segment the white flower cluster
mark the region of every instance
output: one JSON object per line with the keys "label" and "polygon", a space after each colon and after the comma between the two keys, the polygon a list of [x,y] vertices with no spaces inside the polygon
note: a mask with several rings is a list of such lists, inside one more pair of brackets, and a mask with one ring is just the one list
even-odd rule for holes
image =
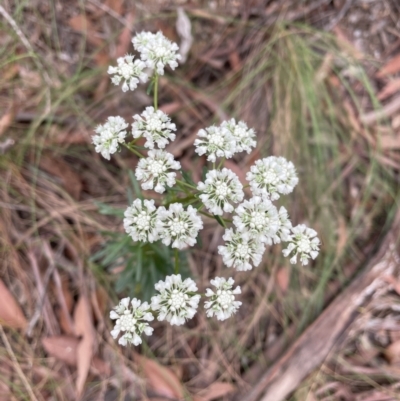
{"label": "white flower cluster", "polygon": [[115,340],[122,331],[123,335],[119,338],[119,344],[125,346],[128,344],[138,345],[142,343],[141,336],[143,332],[149,336],[153,334],[153,328],[151,328],[147,322],[155,319],[149,310],[149,306],[147,302],[142,303],[134,297],[131,302],[129,297],[121,300],[118,306],[113,309],[110,313],[110,318],[117,321],[111,333],[112,336]]}
{"label": "white flower cluster", "polygon": [[106,123],[102,125],[97,126],[95,130],[97,134],[92,137],[92,141],[95,146],[95,151],[99,153],[108,160],[110,160],[110,155],[116,152],[119,148],[120,143],[124,142],[126,134],[127,134],[126,129],[128,125],[122,117],[116,116],[118,117],[109,117]]}
{"label": "white flower cluster", "polygon": [[124,92],[131,90],[132,91],[136,89],[140,79],[143,83],[147,82],[148,76],[144,71],[146,65],[143,61],[139,60],[134,60],[134,56],[130,55],[126,55],[117,59],[117,66],[109,66],[108,70],[108,74],[113,75],[111,79],[112,83],[117,86],[123,81],[122,90]]}
{"label": "white flower cluster", "polygon": [[230,213],[235,209],[230,202],[237,203],[241,201],[244,198],[243,187],[238,178],[232,171],[224,167],[221,171],[217,170],[212,170],[207,173],[205,182],[199,182],[197,188],[201,193],[200,198],[208,210],[215,215],[223,215],[224,212]]}
{"label": "white flower cluster", "polygon": [[135,36],[132,40],[135,49],[140,53],[141,59],[145,62],[146,66],[157,71],[157,74],[163,75],[165,66],[168,64],[173,71],[178,65],[177,61],[182,57],[177,53],[179,49],[176,43],[169,41],[160,31],[155,34],[148,32],[141,32]]}
{"label": "white flower cluster", "polygon": [[256,147],[255,132],[253,129],[249,129],[243,121],[236,123],[235,119],[231,119],[231,120],[223,122],[219,127],[213,126],[200,130],[197,134],[199,138],[195,140],[194,145],[196,148],[195,152],[201,155],[206,154],[208,161],[215,162],[217,157],[231,158],[236,153],[245,151],[250,154],[252,148]]}
{"label": "white flower cluster", "polygon": [[[119,305],[110,312],[110,318],[116,321],[114,328],[110,333],[115,340],[121,332],[123,333],[119,340],[119,344],[125,346],[129,344],[138,345],[142,343],[141,336],[143,332],[148,336],[152,335],[153,330],[147,322],[154,320],[153,312],[157,313],[157,320],[162,321],[166,320],[172,325],[180,326],[194,317],[197,311],[201,297],[196,284],[191,278],[182,279],[181,274],[168,276],[154,285],[159,294],[151,297],[151,306],[146,302],[142,303],[134,297],[130,303],[130,298],[125,298],[120,301]],[[235,295],[242,293],[240,287],[233,288],[234,280],[217,277],[209,282],[215,287],[215,292],[208,288],[205,295],[211,299],[205,302],[205,307],[208,317],[216,316],[218,320],[225,320],[235,314],[242,303],[235,300]]]}
{"label": "white flower cluster", "polygon": [[188,278],[183,281],[180,274],[176,275],[167,276],[165,281],[160,281],[155,284],[155,289],[161,294],[152,297],[151,302],[151,306],[154,311],[158,311],[158,315],[157,319],[160,321],[167,320],[172,325],[183,325],[187,319],[193,318],[196,313],[201,296],[196,293],[198,289],[195,283],[192,279]]}
{"label": "white flower cluster", "polygon": [[[176,60],[180,59],[177,45],[169,40],[160,32],[154,34],[150,32],[142,32],[132,39],[134,47],[140,54],[140,59],[135,59],[133,55],[127,55],[117,59],[117,66],[109,66],[108,70],[113,84],[118,85],[122,84],[122,91],[135,90],[139,82],[147,82],[149,75],[145,71],[146,68],[155,69],[159,75],[164,74],[164,68],[167,64],[173,69],[178,65]],[[145,147],[153,150],[156,145],[163,150],[167,144],[175,139],[176,127],[165,113],[148,106],[142,114],[133,116],[132,135],[135,140],[143,136],[146,140]],[[95,151],[102,154],[102,156],[109,160],[111,155],[119,150],[119,145],[125,142],[128,125],[122,117],[109,117],[106,123],[97,127],[95,131],[97,135],[93,135],[92,140],[95,145]],[[169,186],[174,185],[174,173],[166,174],[159,180],[152,172],[152,165],[156,171],[161,164],[161,168],[179,169],[177,162],[173,162],[173,156],[169,154],[162,154],[153,154],[142,168],[136,175],[142,176],[144,181],[142,189],[151,189],[155,186],[155,190],[161,193],[165,190],[165,184]],[[165,164],[159,160],[160,157],[165,160]],[[155,157],[157,162],[152,162]],[[146,171],[148,166],[151,171]]]}
{"label": "white flower cluster", "polygon": [[234,289],[232,289],[234,281],[231,277],[227,280],[224,278],[217,277],[209,282],[216,288],[215,292],[207,287],[205,296],[210,297],[210,300],[205,302],[205,307],[207,310],[207,316],[211,317],[216,314],[217,319],[222,321],[227,319],[237,312],[242,302],[239,301],[235,301],[235,295],[240,294],[241,290],[239,286]]}
{"label": "white flower cluster", "polygon": [[[171,190],[175,194],[163,205],[157,207],[154,199],[136,199],[125,211],[123,224],[126,232],[135,241],[152,243],[160,240],[164,244],[180,250],[195,245],[199,231],[204,227],[200,214],[204,206],[226,229],[223,238],[226,244],[218,246],[218,251],[227,267],[232,267],[239,271],[247,271],[260,264],[267,246],[284,242],[288,243],[282,254],[290,259],[290,263],[297,263],[298,256],[303,266],[318,255],[320,242],[315,231],[303,225],[292,226],[287,210],[274,204],[281,196],[292,192],[298,181],[294,164],[283,157],[270,156],[256,161],[246,176],[251,194],[250,199],[245,199],[244,187],[235,173],[222,165],[225,160],[240,152],[249,152],[256,147],[255,132],[242,121],[237,122],[233,119],[200,130],[194,143],[196,153],[213,163],[213,168],[207,171],[203,180],[194,185],[178,180],[176,171],[181,170],[181,164],[164,148],[175,140],[177,128],[166,113],[156,109],[156,101],[154,107],[148,107],[140,114],[133,116],[132,132],[133,142],[124,145],[141,157],[134,173],[144,190],[152,190],[161,194],[178,182],[180,187],[185,189],[185,199],[175,195],[181,188]],[[156,295],[152,297],[151,304],[134,299],[124,298],[109,316],[116,321],[112,336],[116,339],[121,332],[120,345],[141,344],[141,334],[151,335],[153,330],[147,322],[152,321],[155,312],[159,321],[167,320],[171,325],[181,325],[195,316],[201,297],[195,282],[189,278],[182,280],[181,274],[173,274],[155,284]],[[122,91],[134,90],[141,79],[144,83],[148,77],[144,70],[150,67],[154,83],[167,65],[174,69],[179,58],[177,45],[166,38],[160,33],[141,32],[132,39],[134,47],[140,54],[140,59],[136,60],[130,55],[117,59],[117,67],[110,67],[108,71],[115,85],[122,84]],[[207,315],[224,321],[237,312],[241,304],[235,296],[241,293],[240,287],[233,288],[234,279],[217,277],[210,281],[214,289],[206,288],[207,300],[204,305]],[[122,117],[109,117],[106,123],[97,127],[93,139],[96,151],[108,159],[126,139],[128,125]],[[134,142],[144,137],[147,156],[142,156]],[[223,216],[228,213],[234,213],[231,221]],[[189,200],[187,208],[181,203],[183,199]],[[232,222],[231,227],[226,227],[226,222]],[[217,157],[221,159],[216,168]]]}
{"label": "white flower cluster", "polygon": [[182,167],[179,162],[174,160],[173,155],[162,150],[150,150],[148,153],[148,157],[140,159],[135,174],[136,178],[140,181],[142,181],[141,187],[146,190],[154,189],[157,193],[163,193],[167,186],[172,187],[175,183],[176,173],[169,171],[172,170],[178,170]]}
{"label": "white flower cluster", "polygon": [[171,132],[176,130],[176,126],[171,122],[170,117],[160,110],[155,111],[152,106],[146,108],[144,112],[140,115],[136,115],[133,117],[136,121],[132,125],[132,134],[134,138],[138,138],[142,136],[147,140],[144,146],[151,149],[154,149],[154,142],[156,142],[158,147],[162,149],[171,141],[174,141],[176,136]]}

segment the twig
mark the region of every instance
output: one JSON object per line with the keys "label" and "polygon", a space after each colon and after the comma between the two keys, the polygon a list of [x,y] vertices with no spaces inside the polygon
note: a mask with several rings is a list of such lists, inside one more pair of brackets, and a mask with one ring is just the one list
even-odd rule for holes
{"label": "twig", "polygon": [[301,383],[309,374],[319,366],[338,345],[347,333],[360,307],[373,296],[377,289],[385,285],[385,275],[391,274],[400,261],[399,257],[395,250],[396,242],[400,225],[400,212],[399,212],[391,229],[382,243],[379,252],[365,268],[362,274],[353,280],[349,287],[338,296],[320,316],[299,338],[289,349],[264,375],[247,396],[240,397],[240,401],[254,401],[259,399],[263,401],[281,401],[287,398]]}
{"label": "twig", "polygon": [[24,386],[26,390],[29,395],[30,399],[34,401],[38,401],[38,399],[34,393],[28,381],[19,364],[10,344],[5,333],[2,325],[0,323],[0,333],[2,340],[11,359],[14,365],[14,367]]}

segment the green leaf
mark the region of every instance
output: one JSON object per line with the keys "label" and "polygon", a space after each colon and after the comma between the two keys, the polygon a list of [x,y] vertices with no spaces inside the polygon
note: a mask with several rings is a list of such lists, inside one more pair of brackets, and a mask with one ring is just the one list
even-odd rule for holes
{"label": "green leaf", "polygon": [[213,216],[216,220],[222,227],[226,228],[226,226],[224,222],[221,218],[221,217],[217,215],[213,215]]}

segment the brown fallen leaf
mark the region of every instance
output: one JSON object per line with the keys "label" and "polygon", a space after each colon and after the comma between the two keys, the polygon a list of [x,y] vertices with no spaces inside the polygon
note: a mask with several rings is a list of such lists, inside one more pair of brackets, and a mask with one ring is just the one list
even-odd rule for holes
{"label": "brown fallen leaf", "polygon": [[376,77],[381,78],[387,75],[396,73],[400,71],[400,54],[390,60],[380,69],[376,75]]}
{"label": "brown fallen leaf", "polygon": [[5,285],[3,281],[0,278],[0,323],[16,329],[26,329],[28,324],[28,323],[23,313],[21,308],[16,301],[14,297]]}
{"label": "brown fallen leaf", "polygon": [[387,150],[400,149],[400,135],[386,134],[382,134],[379,138],[378,143],[381,149],[383,150]]}
{"label": "brown fallen leaf", "polygon": [[184,395],[184,390],[180,381],[172,370],[159,364],[153,360],[140,355],[136,355],[136,359],[139,365],[148,381],[150,387],[161,396],[179,399],[182,399]]}
{"label": "brown fallen leaf", "polygon": [[400,90],[400,78],[391,81],[379,92],[377,96],[380,101],[387,99],[389,97],[395,93]]}
{"label": "brown fallen leaf", "polygon": [[78,200],[80,196],[82,189],[82,184],[81,180],[80,175],[75,172],[69,165],[60,158],[45,153],[42,156],[39,163],[39,168],[60,179],[61,180],[61,184],[65,189],[73,198]]}
{"label": "brown fallen leaf", "polygon": [[81,14],[76,16],[69,19],[68,24],[71,28],[77,32],[81,33],[87,37],[88,42],[94,45],[99,47],[103,45],[103,41],[97,35],[94,27],[92,23],[85,15]]}
{"label": "brown fallen leaf", "polygon": [[79,397],[82,394],[91,363],[95,344],[95,334],[92,322],[92,315],[89,302],[84,295],[81,295],[77,303],[74,314],[75,331],[77,335],[82,337],[77,347],[77,369],[76,390]]}
{"label": "brown fallen leaf", "polygon": [[397,365],[400,364],[400,340],[394,342],[386,348],[384,352],[385,356],[389,362],[389,363],[393,365]]}
{"label": "brown fallen leaf", "polygon": [[290,272],[288,268],[286,267],[281,267],[276,273],[276,281],[279,287],[284,295],[287,291],[289,286],[290,278]]}
{"label": "brown fallen leaf", "polygon": [[121,16],[122,15],[123,5],[123,0],[106,0],[105,3],[110,9],[114,11],[119,15]]}
{"label": "brown fallen leaf", "polygon": [[0,119],[0,136],[2,136],[14,121],[14,120],[16,113],[16,108],[14,104]]}
{"label": "brown fallen leaf", "polygon": [[[80,341],[77,337],[62,335],[60,336],[56,336],[44,338],[42,340],[42,344],[47,353],[52,356],[66,363],[71,366],[77,366],[77,360],[78,362],[77,354],[78,346]],[[91,364],[91,370],[95,371],[93,372],[102,376],[109,376],[111,370],[109,364],[103,360],[97,357],[93,357]]]}
{"label": "brown fallen leaf", "polygon": [[[56,311],[60,326],[64,333],[71,335],[75,334],[72,319],[71,314],[73,307],[73,297],[70,290],[68,278],[65,276],[61,278],[58,275],[59,284],[60,288],[56,288],[59,299],[59,307]],[[58,274],[57,272],[54,274]]]}
{"label": "brown fallen leaf", "polygon": [[215,399],[223,397],[232,392],[236,390],[236,388],[233,384],[224,382],[213,382],[207,389],[203,390],[197,394],[197,398],[202,401],[211,401]]}

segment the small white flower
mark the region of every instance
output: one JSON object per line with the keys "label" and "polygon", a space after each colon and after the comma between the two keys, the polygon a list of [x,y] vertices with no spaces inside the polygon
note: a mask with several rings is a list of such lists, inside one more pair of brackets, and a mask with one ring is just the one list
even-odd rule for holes
{"label": "small white flower", "polygon": [[246,231],[242,232],[235,232],[231,229],[227,229],[223,237],[227,245],[218,247],[218,253],[222,255],[224,264],[228,267],[233,267],[240,271],[252,270],[251,262],[257,267],[260,263],[265,249],[262,243],[258,239],[253,237],[250,232]]}
{"label": "small white flower", "polygon": [[298,180],[293,163],[288,161],[283,157],[271,156],[257,161],[252,167],[249,173],[248,171],[246,178],[250,183],[251,189],[254,195],[258,195],[273,200],[279,199],[280,195],[278,194],[289,194],[297,184]]}
{"label": "small white flower", "polygon": [[313,229],[309,228],[303,224],[297,226],[292,228],[292,234],[289,240],[289,244],[287,248],[282,251],[283,255],[286,257],[293,252],[294,254],[291,258],[289,262],[293,264],[297,262],[297,255],[300,254],[300,261],[302,265],[307,265],[310,257],[314,259],[318,256],[319,250],[320,241],[317,236],[317,232]]}
{"label": "small white flower", "polygon": [[197,135],[199,138],[195,140],[194,145],[196,147],[195,152],[200,155],[206,154],[209,161],[214,162],[216,161],[216,157],[220,157],[231,158],[234,152],[234,147],[235,143],[233,139],[227,130],[224,130],[220,127],[212,126],[205,129],[200,129]]}
{"label": "small white flower", "polygon": [[251,235],[258,239],[262,242],[270,245],[275,242],[276,235],[280,227],[280,221],[278,211],[271,201],[256,196],[248,200],[246,200],[236,208],[237,216],[233,216],[233,222],[239,231],[249,231]]}
{"label": "small white flower", "polygon": [[235,301],[235,295],[241,293],[240,287],[238,286],[234,289],[232,289],[234,282],[233,278],[226,279],[224,278],[217,277],[209,282],[216,287],[216,292],[208,288],[207,287],[205,296],[210,297],[210,300],[205,302],[206,315],[209,317],[216,315],[217,319],[222,321],[227,319],[237,312],[242,302],[238,301]]}
{"label": "small white flower", "polygon": [[155,319],[149,309],[149,304],[146,302],[142,303],[134,297],[131,302],[129,297],[121,300],[118,306],[113,309],[110,313],[110,318],[116,321],[114,328],[110,333],[115,340],[122,331],[123,335],[119,339],[119,344],[125,346],[128,344],[132,344],[136,346],[142,343],[141,336],[143,332],[149,336],[153,334],[153,328],[151,328],[147,322]]}
{"label": "small white flower", "polygon": [[175,134],[171,132],[176,130],[176,125],[171,122],[170,117],[160,110],[155,111],[152,106],[146,108],[144,112],[140,115],[136,115],[133,117],[136,121],[132,125],[132,134],[134,138],[138,138],[144,136],[147,140],[144,146],[151,149],[154,149],[154,142],[156,142],[159,148],[164,148],[171,141],[175,140]]}
{"label": "small white flower", "polygon": [[117,66],[109,66],[107,73],[114,76],[110,79],[114,85],[118,85],[123,81],[122,90],[124,93],[130,89],[131,91],[135,90],[140,80],[145,83],[148,78],[147,74],[143,71],[146,65],[143,61],[138,59],[134,61],[134,56],[130,55],[125,55],[127,56],[117,58]]}
{"label": "small white flower", "polygon": [[196,239],[199,230],[203,229],[203,223],[201,219],[197,214],[197,210],[190,205],[188,207],[185,211],[181,203],[174,203],[170,205],[168,210],[161,206],[158,210],[159,217],[163,224],[164,228],[161,233],[162,242],[166,245],[169,246],[172,240],[172,248],[184,249],[188,246],[192,246],[196,243]]}
{"label": "small white flower", "polygon": [[141,58],[150,69],[155,69],[159,75],[163,75],[165,66],[168,64],[173,71],[178,65],[177,61],[182,57],[177,52],[179,49],[178,45],[168,39],[160,32],[154,34],[150,32],[141,32],[132,39],[132,42],[136,50],[140,52]]}
{"label": "small white flower", "polygon": [[127,133],[125,129],[129,126],[122,117],[116,116],[118,117],[108,117],[107,122],[104,124],[96,127],[95,131],[98,135],[92,136],[92,141],[95,146],[95,151],[99,153],[108,160],[110,160],[110,155],[116,152],[119,148],[119,144],[124,142]]}
{"label": "small white flower", "polygon": [[123,221],[125,231],[131,236],[134,241],[150,242],[151,243],[159,239],[159,234],[163,227],[162,223],[158,216],[157,210],[154,204],[154,200],[144,200],[142,205],[142,200],[136,199],[131,206],[127,208],[124,214],[125,217]]}
{"label": "small white flower", "polygon": [[160,321],[167,320],[172,325],[183,325],[185,321],[192,318],[196,313],[201,296],[194,293],[198,290],[195,283],[192,279],[188,278],[182,281],[180,274],[176,275],[167,276],[164,281],[160,281],[155,284],[155,289],[160,292],[160,295],[153,296],[151,299],[151,306],[154,311],[159,311],[157,319]]}
{"label": "small white flower", "polygon": [[143,181],[141,187],[145,190],[153,189],[159,193],[163,193],[166,186],[172,187],[175,183],[175,179],[176,173],[167,171],[172,170],[178,170],[182,167],[179,162],[174,160],[173,155],[162,150],[150,150],[148,153],[148,157],[140,159],[135,172],[135,176],[139,181]]}
{"label": "small white flower", "polygon": [[217,170],[212,170],[207,173],[205,182],[199,182],[197,188],[201,193],[200,198],[208,210],[215,215],[223,215],[223,212],[231,213],[234,209],[230,202],[236,203],[241,202],[244,196],[243,187],[238,178],[232,171],[224,167],[221,171]]}
{"label": "small white flower", "polygon": [[235,144],[234,149],[234,153],[246,151],[248,153],[250,153],[252,149],[256,147],[255,132],[253,129],[249,129],[245,122],[241,121],[237,123],[233,117],[230,121],[225,121],[221,124],[221,128],[224,130],[226,129],[234,140]]}
{"label": "small white flower", "polygon": [[289,218],[287,210],[282,206],[279,210],[279,228],[277,232],[277,235],[274,240],[275,243],[280,243],[280,241],[284,241],[285,242],[290,240],[290,233],[292,226],[292,224]]}

